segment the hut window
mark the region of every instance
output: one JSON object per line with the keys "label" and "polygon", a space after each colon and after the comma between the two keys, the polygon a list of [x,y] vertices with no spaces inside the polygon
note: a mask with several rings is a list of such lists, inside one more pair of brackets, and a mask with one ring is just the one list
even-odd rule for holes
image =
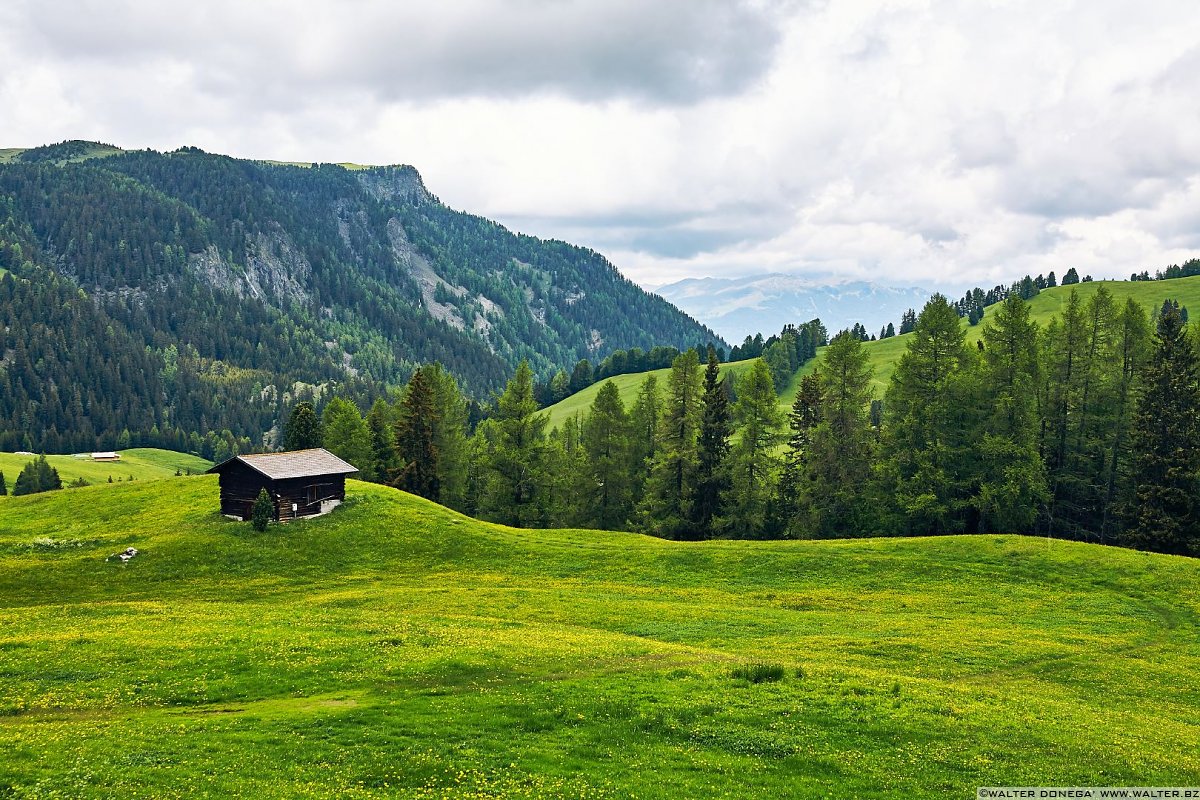
{"label": "hut window", "polygon": [[332,487],[328,484],[319,484],[317,485],[311,485],[307,487],[307,503],[314,504],[329,496]]}

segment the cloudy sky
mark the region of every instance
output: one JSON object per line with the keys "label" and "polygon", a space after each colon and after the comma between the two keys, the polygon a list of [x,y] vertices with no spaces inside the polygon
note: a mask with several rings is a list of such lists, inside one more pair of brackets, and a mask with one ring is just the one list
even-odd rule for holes
{"label": "cloudy sky", "polygon": [[1193,0],[794,2],[787,0],[450,0],[434,3],[354,0],[333,5],[236,0],[195,3],[4,0],[0,19],[0,146],[29,146],[76,137],[167,151],[186,144],[241,157],[414,164],[440,199],[527,232],[593,246],[641,284],[654,287],[683,277],[777,272],[954,287],[1076,267],[1095,276],[1121,277],[1200,255],[1200,15]]}

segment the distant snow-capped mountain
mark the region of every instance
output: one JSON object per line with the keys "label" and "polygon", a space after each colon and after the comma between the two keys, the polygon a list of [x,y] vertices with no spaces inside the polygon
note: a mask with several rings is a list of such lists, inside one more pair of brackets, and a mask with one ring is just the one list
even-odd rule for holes
{"label": "distant snow-capped mountain", "polygon": [[740,278],[690,278],[658,288],[657,293],[687,313],[706,324],[732,343],[740,343],[747,335],[776,333],[787,323],[797,324],[819,317],[832,334],[861,322],[870,333],[877,334],[889,321],[898,327],[902,313],[909,308],[920,310],[933,291],[918,287],[897,288],[859,281],[836,284],[820,284],[804,277],[778,274],[767,274]]}

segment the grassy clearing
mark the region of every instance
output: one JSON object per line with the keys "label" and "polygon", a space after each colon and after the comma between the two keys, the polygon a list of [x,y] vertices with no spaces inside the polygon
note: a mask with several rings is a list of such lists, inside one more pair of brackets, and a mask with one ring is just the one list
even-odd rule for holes
{"label": "grassy clearing", "polygon": [[[636,535],[589,531],[524,531],[481,523],[387,488],[349,482],[350,501],[331,516],[257,533],[216,516],[216,480],[199,477],[9,499],[0,526],[0,796],[638,797],[966,797],[979,785],[1197,785],[1200,776],[1200,561],[1016,536],[804,542],[673,543]],[[732,674],[747,665],[763,665],[779,679],[756,682]],[[143,553],[123,567],[103,558],[130,545]]]}
{"label": "grassy clearing", "polygon": [[[47,460],[59,473],[64,485],[80,477],[92,484],[107,483],[108,478],[127,480],[131,474],[135,480],[151,480],[174,477],[176,470],[185,473],[200,474],[212,466],[212,462],[189,454],[151,448],[136,448],[122,451],[120,462],[97,462],[68,455],[48,455]],[[23,468],[34,457],[0,452],[0,471],[3,471],[10,488]]]}

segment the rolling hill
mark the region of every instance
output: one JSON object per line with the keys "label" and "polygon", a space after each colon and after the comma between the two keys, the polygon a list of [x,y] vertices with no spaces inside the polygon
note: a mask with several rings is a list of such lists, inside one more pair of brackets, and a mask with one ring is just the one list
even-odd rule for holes
{"label": "rolling hill", "polygon": [[[187,474],[201,474],[212,466],[212,462],[194,455],[152,448],[135,448],[120,452],[121,458],[119,462],[95,462],[88,458],[76,458],[71,455],[48,455],[47,460],[58,472],[64,484],[80,478],[92,484],[107,483],[110,476],[114,479],[156,480],[175,476],[176,471]],[[13,453],[0,453],[0,472],[4,473],[10,489],[22,469],[34,457]]]}
{"label": "rolling hill", "polygon": [[[1181,305],[1200,310],[1200,276],[1158,281],[1096,281],[1044,290],[1029,301],[1032,320],[1044,326],[1060,313],[1073,288],[1084,302],[1102,286],[1112,293],[1119,305],[1131,298],[1145,306],[1150,313],[1167,299],[1178,300]],[[873,390],[875,398],[882,398],[895,367],[907,347],[911,334],[905,334],[882,340],[863,343],[874,371]],[[601,381],[547,408],[551,429],[575,413],[586,413],[603,383]],[[665,387],[669,368],[646,373],[624,375],[613,378],[627,407],[631,405],[645,376],[655,374],[661,387]],[[787,385],[778,388],[780,408],[789,411],[802,377],[815,369],[818,360],[812,360],[800,368]],[[969,326],[964,318],[962,325],[967,331],[967,342],[974,344],[981,336],[983,325]],[[736,374],[750,365],[749,360],[722,365],[722,370]]]}
{"label": "rolling hill", "polygon": [[[212,476],[8,498],[0,525],[0,793],[7,796],[680,797],[963,797],[986,785],[1197,785],[1200,781],[1200,562],[1078,543],[1011,536],[800,542],[677,542],[600,531],[530,531],[484,524],[391,489],[351,481],[347,504],[328,517],[254,534],[248,525],[219,519]],[[104,560],[131,545],[141,553],[125,566]]]}

